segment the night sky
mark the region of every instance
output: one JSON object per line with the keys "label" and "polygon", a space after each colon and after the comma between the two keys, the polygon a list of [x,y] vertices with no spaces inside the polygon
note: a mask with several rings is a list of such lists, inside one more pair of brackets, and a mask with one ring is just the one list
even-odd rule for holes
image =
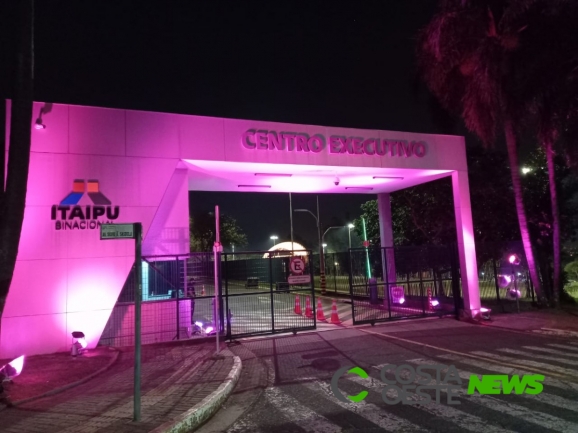
{"label": "night sky", "polygon": [[[416,78],[414,55],[415,34],[434,13],[437,2],[428,0],[271,2],[267,1],[86,1],[36,1],[35,54],[35,101],[63,103],[296,123],[434,133],[464,133],[461,129],[432,108],[431,98]],[[222,211],[234,217],[247,234],[251,250],[269,248],[272,233],[284,238],[289,232],[289,200],[287,194],[191,192],[191,210],[212,209],[218,203]],[[2,97],[10,98],[15,33],[18,28],[13,1],[2,4],[0,92]],[[321,219],[324,227],[348,222],[360,213],[359,205],[375,195],[320,195]],[[316,239],[315,221],[310,215],[301,214],[294,217],[295,235]],[[305,207],[316,213],[315,195],[293,195],[294,208]]]}

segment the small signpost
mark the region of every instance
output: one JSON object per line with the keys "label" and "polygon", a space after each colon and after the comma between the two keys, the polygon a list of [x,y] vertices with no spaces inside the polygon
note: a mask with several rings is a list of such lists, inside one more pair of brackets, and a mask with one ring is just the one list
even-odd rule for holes
{"label": "small signpost", "polygon": [[300,257],[296,256],[291,258],[290,265],[290,272],[291,274],[288,278],[288,284],[309,284],[311,281],[311,274],[304,274],[305,268],[305,261]]}
{"label": "small signpost", "polygon": [[134,405],[133,420],[139,423],[141,416],[141,311],[142,289],[142,256],[141,252],[142,246],[142,223],[131,223],[127,224],[101,224],[100,240],[129,239],[135,239],[135,267],[137,284],[135,294],[135,343],[134,366]]}
{"label": "small signpost", "polygon": [[402,299],[404,299],[404,287],[402,286],[394,286],[390,288],[391,298],[392,303],[396,304],[400,304]]}

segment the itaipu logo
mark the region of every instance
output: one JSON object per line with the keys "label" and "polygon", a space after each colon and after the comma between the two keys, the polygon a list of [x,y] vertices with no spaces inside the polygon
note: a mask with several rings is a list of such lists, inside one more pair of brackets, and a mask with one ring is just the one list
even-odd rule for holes
{"label": "itaipu logo", "polygon": [[[462,381],[456,368],[452,365],[435,364],[421,365],[415,369],[410,365],[406,364],[398,366],[393,364],[387,364],[381,368],[380,377],[384,385],[380,386],[383,401],[389,405],[401,403],[405,405],[420,404],[427,404],[434,401],[440,405],[442,391],[447,395],[446,405],[460,405],[460,401],[452,398],[465,393],[462,389]],[[518,375],[493,375],[470,375],[467,390],[468,396],[477,392],[482,395],[489,394],[528,394],[533,395],[540,394],[543,390],[544,375]],[[355,395],[344,395],[339,388],[339,379],[346,374],[352,374],[362,379],[369,379],[373,382],[366,371],[359,367],[352,367],[348,366],[340,369],[333,375],[331,382],[331,389],[336,398],[343,402],[362,402],[369,394],[368,390],[364,390]],[[390,380],[385,376],[388,371],[393,372],[396,380]],[[435,398],[427,391],[434,391]],[[360,383],[359,379],[354,381]]]}
{"label": "itaipu logo", "polygon": [[[118,218],[119,214],[119,206],[112,206],[110,200],[99,190],[99,180],[93,180],[75,179],[73,183],[72,191],[57,205],[53,205],[51,209],[51,219],[55,221],[55,230],[74,230],[99,229],[102,224],[110,223]],[[89,198],[92,204],[79,205],[79,203],[85,195]],[[100,217],[105,217],[104,222],[99,220]]]}

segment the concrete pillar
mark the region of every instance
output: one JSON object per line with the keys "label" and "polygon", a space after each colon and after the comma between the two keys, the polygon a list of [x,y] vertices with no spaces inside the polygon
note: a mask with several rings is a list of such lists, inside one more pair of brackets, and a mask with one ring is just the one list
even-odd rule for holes
{"label": "concrete pillar", "polygon": [[452,182],[456,223],[458,248],[460,266],[461,284],[464,301],[464,313],[469,316],[476,316],[479,312],[481,306],[476,255],[469,189],[468,175],[467,171],[454,171],[452,174]]}
{"label": "concrete pillar", "polygon": [[386,269],[384,269],[384,283],[387,280],[390,284],[395,283],[396,278],[395,267],[395,260],[393,248],[394,244],[392,222],[391,209],[390,194],[386,193],[378,194],[378,207],[380,230],[380,239],[382,248],[385,248],[385,253]]}

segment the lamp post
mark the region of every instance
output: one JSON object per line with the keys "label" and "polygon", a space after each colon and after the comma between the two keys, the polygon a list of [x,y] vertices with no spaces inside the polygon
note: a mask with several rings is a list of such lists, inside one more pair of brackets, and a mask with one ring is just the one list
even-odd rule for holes
{"label": "lamp post", "polygon": [[355,227],[354,224],[350,223],[349,223],[347,227],[348,227],[349,231],[348,230],[349,242],[349,249],[351,249],[351,230]]}
{"label": "lamp post", "polygon": [[272,240],[273,240],[273,246],[277,245],[276,244],[276,240],[278,239],[278,236],[274,235],[269,238]]}
{"label": "lamp post", "polygon": [[323,243],[322,240],[320,223],[319,216],[319,201],[317,196],[317,216],[307,209],[294,209],[294,212],[306,212],[313,216],[316,221],[318,234],[318,239],[320,254],[320,274],[321,294],[324,295],[326,294],[325,266],[324,259]]}

